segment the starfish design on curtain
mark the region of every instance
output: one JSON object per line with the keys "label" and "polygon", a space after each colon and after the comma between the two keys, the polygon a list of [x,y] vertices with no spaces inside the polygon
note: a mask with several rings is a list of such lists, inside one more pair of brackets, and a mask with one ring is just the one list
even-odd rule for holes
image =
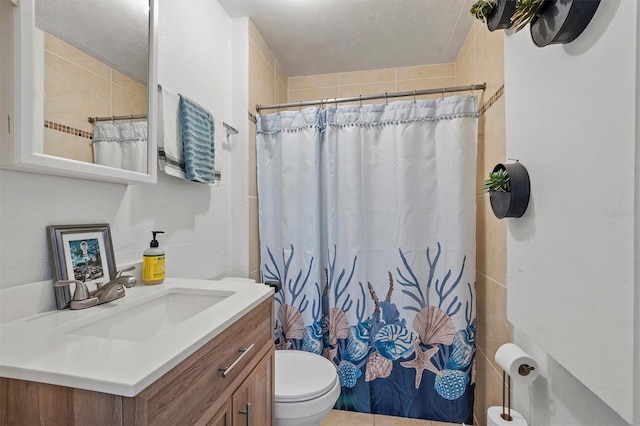
{"label": "starfish design on curtain", "polygon": [[414,344],[415,348],[415,357],[412,361],[401,362],[401,366],[409,368],[416,368],[415,388],[419,388],[424,370],[429,370],[439,376],[440,372],[433,364],[430,360],[438,352],[439,348],[438,346],[422,351],[418,344]]}

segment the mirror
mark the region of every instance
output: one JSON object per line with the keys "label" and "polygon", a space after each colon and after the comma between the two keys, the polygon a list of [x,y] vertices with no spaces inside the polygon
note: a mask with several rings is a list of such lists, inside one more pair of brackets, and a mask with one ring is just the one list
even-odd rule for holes
{"label": "mirror", "polygon": [[98,0],[22,0],[13,14],[15,45],[13,74],[15,87],[14,128],[10,138],[12,144],[3,144],[0,160],[3,167],[25,171],[123,183],[156,182],[156,78],[157,0],[117,0],[106,2]]}

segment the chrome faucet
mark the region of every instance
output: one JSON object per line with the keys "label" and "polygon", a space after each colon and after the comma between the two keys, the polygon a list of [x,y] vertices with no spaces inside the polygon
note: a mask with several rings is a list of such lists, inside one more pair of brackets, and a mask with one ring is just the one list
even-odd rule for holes
{"label": "chrome faucet", "polygon": [[[64,289],[72,283],[76,284],[73,297],[70,301],[66,298],[69,308],[73,310],[89,308],[98,304],[98,298],[90,296],[90,293],[85,283],[78,280],[61,280],[54,283],[54,287],[64,290],[68,293],[68,289]],[[60,293],[56,290],[56,300],[58,304],[58,309],[63,309],[67,307],[64,302],[64,293]]]}
{"label": "chrome faucet", "polygon": [[[85,283],[77,280],[69,280],[57,281],[53,286],[59,288],[68,287],[71,283],[75,283],[75,289],[74,294],[68,305],[71,310],[83,309],[109,302],[122,297],[125,295],[125,287],[130,288],[136,285],[136,280],[133,276],[121,274],[135,269],[135,265],[129,267],[117,272],[116,276],[109,282],[103,285],[98,285],[97,290],[89,291]],[[60,306],[62,302],[57,300],[60,310],[67,306]],[[58,295],[56,292],[56,297],[58,300]]]}
{"label": "chrome faucet", "polygon": [[98,285],[97,289],[90,292],[90,297],[96,297],[98,300],[97,304],[101,304],[109,302],[122,297],[125,295],[125,287],[130,288],[136,285],[137,281],[133,276],[127,275],[121,275],[136,268],[133,266],[128,267],[128,268],[118,271],[114,279],[103,285]]}

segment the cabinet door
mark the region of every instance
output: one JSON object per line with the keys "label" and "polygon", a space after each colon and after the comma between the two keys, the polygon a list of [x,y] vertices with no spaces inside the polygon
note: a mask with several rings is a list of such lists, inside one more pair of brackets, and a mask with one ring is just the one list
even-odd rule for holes
{"label": "cabinet door", "polygon": [[271,426],[273,423],[273,388],[274,384],[272,378],[274,358],[273,350],[266,355],[251,373],[247,379],[243,382],[233,395],[232,399],[233,421],[233,426]]}
{"label": "cabinet door", "polygon": [[230,402],[223,407],[223,408],[219,410],[207,424],[206,422],[206,426],[232,426],[231,409],[231,403]]}

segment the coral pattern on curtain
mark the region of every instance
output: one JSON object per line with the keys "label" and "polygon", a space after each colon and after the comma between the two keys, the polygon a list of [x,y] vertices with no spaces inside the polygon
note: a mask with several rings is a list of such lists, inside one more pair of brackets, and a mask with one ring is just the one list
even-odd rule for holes
{"label": "coral pattern on curtain", "polygon": [[477,102],[474,96],[457,96],[448,98],[361,106],[330,106],[258,116],[258,164],[259,216],[263,280],[281,280],[283,288],[276,296],[276,322],[275,339],[277,349],[297,349],[324,355],[334,363],[343,389],[336,408],[381,414],[472,424],[475,356],[475,189],[477,126]]}

